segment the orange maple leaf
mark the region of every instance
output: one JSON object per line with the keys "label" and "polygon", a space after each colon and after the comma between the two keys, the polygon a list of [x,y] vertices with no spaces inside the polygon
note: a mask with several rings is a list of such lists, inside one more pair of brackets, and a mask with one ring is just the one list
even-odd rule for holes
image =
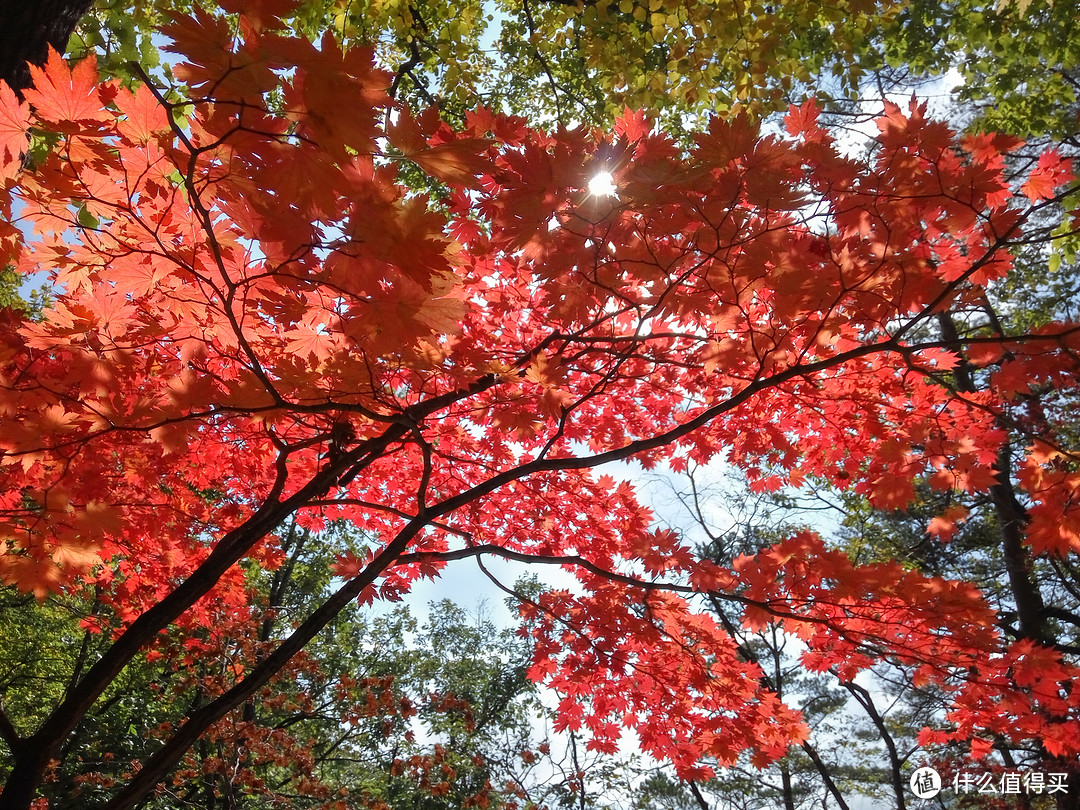
{"label": "orange maple leaf", "polygon": [[30,125],[29,104],[20,103],[14,92],[5,84],[0,81],[0,179],[15,176],[21,163],[22,154],[28,142],[28,129]]}
{"label": "orange maple leaf", "polygon": [[33,108],[39,119],[54,125],[63,131],[70,130],[74,122],[103,122],[112,120],[112,115],[103,105],[99,92],[96,60],[92,57],[80,61],[73,69],[69,68],[64,58],[51,47],[45,68],[39,68],[32,64],[29,66],[33,79],[34,87],[25,91],[26,100]]}

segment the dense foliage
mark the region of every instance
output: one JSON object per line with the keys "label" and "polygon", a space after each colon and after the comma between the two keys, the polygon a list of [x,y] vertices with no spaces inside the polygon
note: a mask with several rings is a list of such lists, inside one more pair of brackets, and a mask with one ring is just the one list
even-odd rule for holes
{"label": "dense foliage", "polygon": [[[0,86],[1,253],[21,275],[46,274],[55,292],[43,311],[0,311],[0,576],[7,587],[0,622],[27,628],[26,645],[5,644],[8,692],[0,714],[9,807],[92,800],[114,809],[146,802],[310,802],[313,807],[375,807],[411,799],[431,807],[526,803],[524,786],[493,785],[486,754],[421,745],[405,759],[370,742],[365,723],[388,723],[384,737],[406,741],[417,698],[399,693],[391,674],[346,675],[370,667],[407,671],[405,646],[341,612],[399,596],[455,561],[492,557],[565,566],[577,586],[518,593],[533,679],[561,695],[554,730],[600,754],[614,753],[627,729],[687,787],[653,778],[649,790],[697,801],[726,765],[768,766],[799,745],[806,759],[781,761],[790,800],[793,769],[829,774],[793,695],[847,690],[885,741],[896,739],[857,675],[892,670],[934,703],[910,713],[934,724],[918,740],[1072,772],[1079,752],[1071,558],[1080,548],[1075,400],[1079,339],[1069,282],[1047,284],[1041,269],[1074,229],[1067,146],[1030,152],[1011,134],[957,134],[918,106],[884,105],[873,147],[860,156],[838,145],[814,100],[791,106],[776,136],[755,119],[796,90],[782,78],[838,64],[835,97],[857,89],[859,73],[916,58],[919,6],[843,13],[849,44],[824,58],[817,39],[840,30],[838,10],[783,3],[775,16],[726,4],[757,27],[726,24],[712,4],[524,4],[504,20],[505,97],[565,119],[571,97],[588,123],[620,111],[611,129],[554,129],[468,102],[483,94],[473,12],[390,3],[329,9],[282,0],[203,7],[167,23],[173,87],[139,64],[103,81],[93,57],[70,66],[54,52],[22,97]],[[592,469],[622,458],[681,471],[726,458],[759,493],[826,485],[850,500],[843,548],[799,527],[700,549],[654,520],[631,485]],[[526,687],[498,667],[469,679],[447,669],[428,721],[435,733],[474,740],[484,700],[506,699],[492,716],[524,765],[535,755],[515,703]],[[344,717],[356,718],[340,747],[378,752],[386,768],[334,770],[324,746]],[[1018,108],[999,123],[1061,135],[1072,99],[1065,88],[1049,114]],[[424,97],[425,71],[461,94],[416,115],[392,96]],[[1033,3],[941,25],[941,39],[1017,14],[1039,26]],[[101,40],[125,30],[105,9],[82,26],[84,45]],[[727,110],[735,97],[747,105],[691,134],[680,111]],[[622,103],[660,104],[674,137]],[[1039,308],[1007,305],[1008,290],[1027,290]],[[610,172],[614,193],[589,193],[589,179]],[[778,36],[784,15],[794,15],[805,38]],[[538,100],[537,66],[552,84],[551,107]],[[586,779],[578,767],[567,783],[584,802]],[[318,634],[334,627],[356,640],[334,645]],[[466,629],[452,622],[432,636],[462,639]],[[904,756],[890,751],[896,799]],[[1071,65],[1069,47],[1036,56]],[[959,544],[926,553],[925,535]],[[357,661],[376,638],[386,657]]]}

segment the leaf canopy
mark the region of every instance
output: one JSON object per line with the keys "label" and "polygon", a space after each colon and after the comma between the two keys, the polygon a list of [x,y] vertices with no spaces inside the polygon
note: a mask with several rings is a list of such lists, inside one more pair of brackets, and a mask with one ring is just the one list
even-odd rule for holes
{"label": "leaf canopy", "polygon": [[[1077,753],[1076,694],[1059,690],[1075,670],[1052,646],[1001,637],[995,612],[973,587],[885,564],[860,565],[803,531],[723,567],[692,552],[676,533],[658,530],[632,488],[592,472],[604,462],[633,458],[646,467],[728,460],[764,492],[818,478],[852,490],[885,510],[906,508],[925,475],[937,489],[981,495],[1000,487],[1004,416],[1022,378],[1075,388],[1080,326],[1056,320],[1030,332],[939,339],[928,334],[945,312],[978,312],[990,286],[1013,273],[1013,254],[1040,210],[1068,195],[1069,163],[1048,151],[1017,192],[1004,168],[1015,138],[961,137],[917,106],[886,105],[872,154],[854,158],[838,147],[811,100],[788,111],[785,136],[764,134],[749,114],[714,120],[685,147],[629,110],[606,129],[544,129],[484,107],[467,114],[461,128],[393,103],[394,76],[376,66],[372,49],[344,49],[331,32],[313,42],[289,29],[297,4],[270,0],[179,17],[170,25],[186,95],[168,95],[147,78],[134,92],[53,56],[25,102],[0,94],[4,121],[28,120],[54,144],[28,172],[13,134],[2,152],[5,259],[25,274],[48,273],[58,293],[39,321],[9,309],[0,313],[0,579],[34,595],[96,589],[126,628],[32,735],[8,740],[19,754],[4,798],[27,806],[43,767],[128,662],[174,621],[193,628],[248,609],[240,560],[271,569],[282,562],[280,527],[291,518],[313,533],[345,521],[369,544],[343,550],[335,572],[347,581],[275,648],[233,671],[113,798],[110,808],[132,807],[181,760],[194,739],[257,692],[348,603],[395,599],[452,561],[484,555],[567,565],[581,589],[545,592],[522,606],[537,649],[531,675],[561,688],[560,727],[588,730],[594,750],[611,750],[624,727],[689,780],[748,751],[759,764],[776,759],[807,734],[801,716],[771,690],[702,600],[733,602],[749,630],[776,621],[806,644],[809,670],[838,668],[847,681],[879,660],[900,661],[952,696],[953,738],[976,742],[983,729],[1014,740],[1051,739],[1056,751]],[[1080,550],[1075,448],[1036,438],[1019,464],[1033,552],[1060,555]],[[439,205],[399,180],[405,163],[446,187]],[[942,383],[963,364],[997,369],[984,389]],[[614,195],[587,192],[596,171],[611,173]]]}

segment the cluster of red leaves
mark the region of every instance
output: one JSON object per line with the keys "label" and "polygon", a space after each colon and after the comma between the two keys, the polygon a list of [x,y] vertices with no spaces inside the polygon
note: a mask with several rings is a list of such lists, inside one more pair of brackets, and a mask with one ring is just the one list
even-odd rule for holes
{"label": "cluster of red leaves", "polygon": [[[210,548],[274,560],[271,517],[297,512],[311,529],[345,518],[382,548],[372,559],[342,559],[339,573],[375,578],[406,549],[425,556],[365,593],[392,597],[473,543],[519,555],[584,558],[584,597],[545,596],[535,673],[567,691],[562,722],[591,728],[597,747],[611,746],[619,723],[636,728],[647,749],[671,758],[689,775],[704,752],[727,762],[745,748],[772,759],[804,733],[797,715],[764,689],[729,637],[688,600],[596,573],[674,572],[703,590],[738,593],[806,639],[813,668],[890,656],[946,674],[993,647],[992,616],[968,589],[884,567],[859,569],[805,537],[724,572],[656,532],[632,491],[587,472],[592,465],[633,455],[645,464],[726,456],[766,489],[815,475],[857,489],[882,508],[906,505],[916,477],[935,470],[934,485],[980,492],[994,483],[1002,391],[960,396],[932,380],[958,363],[955,346],[918,342],[919,329],[939,312],[979,300],[985,285],[1010,271],[1009,243],[1023,225],[1000,169],[1008,139],[956,139],[948,127],[890,105],[871,161],[844,156],[820,126],[812,102],[790,113],[787,139],[763,135],[748,120],[715,121],[688,152],[631,114],[612,133],[531,130],[524,121],[478,110],[457,133],[435,116],[394,109],[368,53],[282,33],[270,2],[246,4],[237,28],[202,11],[169,27],[192,97],[180,108],[145,86],[134,92],[97,79],[91,62],[70,69],[54,54],[24,103],[0,89],[2,256],[26,273],[48,273],[59,293],[41,323],[5,312],[0,329],[0,579],[38,594],[92,582],[133,617],[203,565]],[[1062,524],[1055,503],[1074,503],[1075,476],[1041,450],[1030,456],[1024,484],[1046,509],[1031,511],[1038,549],[1080,548],[1075,520]],[[1080,331],[1061,324],[1028,345],[1043,372],[1074,385]],[[410,160],[448,187],[448,217],[397,180],[397,163]],[[56,145],[34,172],[19,171],[28,126],[54,133]],[[1035,200],[1069,178],[1067,167],[1051,155],[1026,190]],[[611,172],[618,193],[598,198],[584,189],[599,169]],[[242,589],[226,582],[222,589],[242,604]]]}
{"label": "cluster of red leaves", "polygon": [[730,636],[711,615],[694,611],[691,594],[695,589],[743,605],[743,625],[753,631],[774,622],[806,644],[802,664],[814,671],[834,669],[843,680],[851,680],[861,670],[885,659],[918,668],[917,679],[942,685],[996,654],[999,641],[993,612],[975,588],[961,583],[926,577],[893,564],[855,566],[845,555],[827,548],[815,535],[801,534],[752,556],[737,559],[733,577],[718,576],[680,597],[652,586],[625,587],[600,576],[581,577],[586,593],[576,596],[564,591],[547,592],[522,610],[538,646],[532,676],[543,679],[565,696],[560,709],[561,724],[572,729],[589,728],[593,748],[614,750],[622,726],[635,727],[644,750],[673,762],[685,778],[700,778],[709,772],[697,765],[705,756],[730,765],[741,751],[752,750],[762,762],[777,757],[806,734],[799,717],[763,688],[761,670],[744,659]]}
{"label": "cluster of red leaves", "polygon": [[1080,703],[1075,686],[1077,674],[1075,667],[1064,662],[1061,655],[1052,650],[1022,638],[972,663],[966,677],[952,685],[952,705],[947,718],[955,725],[951,731],[924,730],[920,735],[921,744],[943,743],[954,740],[970,741],[972,757],[978,758],[989,754],[995,739],[1015,741],[1037,740],[1051,757],[1074,757],[1080,749],[1080,725],[1076,721]]}

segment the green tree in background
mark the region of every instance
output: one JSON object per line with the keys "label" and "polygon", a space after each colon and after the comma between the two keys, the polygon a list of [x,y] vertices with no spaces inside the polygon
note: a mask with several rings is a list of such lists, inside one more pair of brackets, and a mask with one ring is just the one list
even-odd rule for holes
{"label": "green tree in background", "polygon": [[[560,0],[310,0],[290,19],[296,28],[315,37],[328,29],[348,45],[373,45],[379,62],[394,74],[393,93],[417,107],[435,103],[458,115],[481,104],[564,123],[607,124],[627,106],[660,112],[666,123],[682,123],[687,113],[726,112],[737,104],[759,113],[785,108],[791,98],[807,94],[821,74],[828,74],[838,93],[854,93],[865,69],[858,60],[876,25],[899,14],[900,4],[810,0],[727,3],[714,0],[587,2]],[[100,2],[81,24],[73,45],[105,54],[111,69],[123,72],[129,59],[151,67],[160,63],[151,30],[172,12],[187,9],[187,4],[144,0],[134,3]]]}
{"label": "green tree in background", "polygon": [[[665,126],[685,126],[704,115],[740,109],[763,115],[811,95],[848,102],[880,91],[909,92],[930,78],[948,73],[958,78],[955,100],[978,127],[1026,136],[1045,135],[1069,139],[1076,133],[1080,46],[1073,4],[1043,0],[998,3],[981,0],[889,2],[790,0],[740,2],[635,0],[488,0],[308,0],[291,20],[296,28],[316,38],[328,29],[349,45],[373,45],[380,63],[394,74],[394,94],[418,108],[435,103],[458,116],[480,104],[567,124],[607,125],[625,106],[657,112]],[[100,0],[83,20],[70,43],[73,53],[93,52],[112,70],[123,74],[132,60],[150,69],[162,64],[153,29],[172,14],[190,10],[190,0]]]}
{"label": "green tree in background", "polygon": [[[822,99],[853,100],[882,91],[902,92],[951,70],[961,81],[954,98],[981,127],[1027,136],[1047,134],[1070,141],[1077,128],[1077,21],[1072,4],[1042,0],[996,3],[985,0],[886,2],[795,0],[726,3],[715,0],[620,0],[611,3],[594,0],[467,0],[309,0],[290,18],[294,27],[314,37],[331,30],[348,45],[373,45],[382,66],[394,73],[394,94],[417,107],[435,103],[458,115],[481,104],[564,122],[607,125],[625,106],[658,112],[666,125],[683,125],[689,116],[745,109],[764,115],[812,93]],[[59,46],[67,39],[71,54],[93,53],[110,72],[126,74],[132,61],[150,71],[162,65],[154,29],[175,14],[192,10],[192,0],[98,0],[52,0],[42,4],[0,4],[10,64],[0,62],[0,77],[9,78],[21,70],[19,58],[44,59],[46,42]]]}
{"label": "green tree in background", "polygon": [[[274,684],[218,725],[192,749],[170,781],[147,806],[164,810],[223,807],[251,810],[278,808],[407,808],[449,810],[466,807],[500,808],[525,801],[528,793],[549,791],[533,774],[551,745],[542,736],[546,711],[537,701],[536,687],[524,677],[531,650],[510,630],[496,628],[482,606],[469,612],[446,599],[430,605],[428,618],[419,622],[404,605],[371,619],[356,607],[341,615]],[[165,734],[204,699],[205,691],[246,657],[244,647],[264,647],[287,631],[331,587],[330,553],[306,533],[295,530],[285,544],[287,560],[271,575],[251,569],[254,611],[241,623],[222,614],[217,628],[163,637],[144,659],[127,668],[53,767],[47,793],[52,810],[74,810],[92,805],[128,774],[150,740]],[[96,604],[56,596],[40,606],[4,588],[0,608],[0,684],[5,712],[21,733],[34,728],[107,641],[116,620]]]}

